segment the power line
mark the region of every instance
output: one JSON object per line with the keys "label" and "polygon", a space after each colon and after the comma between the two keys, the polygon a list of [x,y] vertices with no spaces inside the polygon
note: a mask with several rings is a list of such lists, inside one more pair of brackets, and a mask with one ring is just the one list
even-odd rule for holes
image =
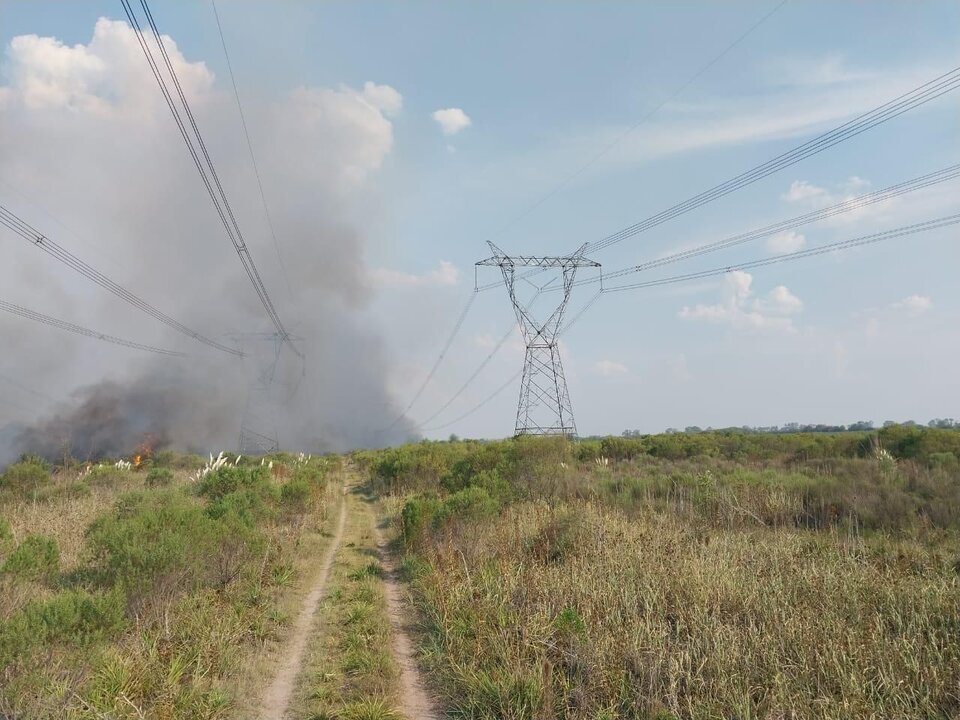
{"label": "power line", "polygon": [[[799,146],[731,179],[592,244],[588,244],[588,250],[594,252],[604,249],[693,210],[830,148],[884,123],[960,87],[960,67],[957,67]],[[491,283],[477,288],[481,291],[496,287],[499,283]],[[540,271],[534,270],[529,275]]]}
{"label": "power line", "polygon": [[235,97],[242,126],[264,211],[265,218],[268,226],[283,278],[291,298],[296,299],[292,288],[287,270],[280,249],[272,219],[266,199],[260,174],[239,94],[238,88],[232,66],[215,0],[211,0],[212,7]]}
{"label": "power line", "polygon": [[[828,207],[806,213],[799,216],[717,241],[644,262],[638,265],[606,273],[602,277],[607,280],[660,267],[774,235],[784,231],[860,209],[882,202],[925,188],[960,177],[960,164],[955,164],[931,173],[838,203]],[[586,278],[576,281],[575,286],[597,283],[598,278]]]}
{"label": "power line", "polygon": [[[446,428],[457,423],[475,413],[498,396],[520,378],[523,373],[522,369],[513,375],[509,380],[480,402],[462,414],[447,422],[430,427],[422,427],[425,425],[451,404],[454,399],[461,394],[499,350],[514,329],[512,325],[509,333],[503,338],[466,383],[457,392],[454,397],[436,413],[418,426],[422,432],[430,432]],[[601,289],[576,313],[576,315],[561,328],[558,337],[566,333],[600,297],[603,291]]]}
{"label": "power line", "polygon": [[644,220],[619,231],[588,247],[591,252],[601,250],[726,195],[843,142],[915,108],[923,105],[960,86],[960,66],[891,100],[803,144],[729,180]]}
{"label": "power line", "polygon": [[[859,247],[904,236],[942,228],[960,223],[960,213],[847,240],[835,242],[809,249],[727,266],[699,272],[680,275],[630,285],[606,287],[598,291],[573,318],[561,329],[560,334],[565,334],[601,296],[607,293],[652,287],[689,281],[727,274],[734,271],[751,269]],[[421,431],[428,432],[444,429],[461,421],[479,410],[512,385],[521,375],[523,371],[513,374],[506,383],[468,410],[450,421],[431,427],[421,427]]]}
{"label": "power line", "polygon": [[912,234],[934,230],[960,223],[960,213],[887,230],[848,240],[834,242],[808,249],[725,266],[707,270],[625,285],[606,287],[603,292],[615,292],[652,287],[699,279],[786,262],[867,245]]}
{"label": "power line", "polygon": [[385,433],[394,427],[411,409],[421,396],[427,386],[433,378],[455,339],[463,324],[477,296],[477,292],[471,292],[469,299],[460,314],[438,357],[427,375],[404,410],[387,426],[378,432]]}
{"label": "power line", "polygon": [[167,315],[86,263],[32,226],[5,207],[0,204],[0,223],[30,243],[103,288],[145,313],[171,328],[208,346],[235,356],[243,356],[240,351],[209,338],[193,330]]}
{"label": "power line", "polygon": [[[224,228],[240,259],[246,273],[265,310],[278,333],[297,355],[302,356],[290,339],[260,276],[235,217],[177,75],[173,67],[161,36],[146,0],[139,0],[142,7],[163,61],[187,120],[182,115],[165,80],[161,69],[145,36],[130,0],[120,0],[153,75],[157,82]],[[187,128],[188,121],[192,134]]]}
{"label": "power line", "polygon": [[529,215],[611,151],[616,146],[682,93],[785,5],[788,0],[783,0],[765,14],[737,38],[698,70],[690,78],[630,127],[560,182],[532,205],[513,218],[496,232],[497,237],[510,227]]}
{"label": "power line", "polygon": [[168,356],[186,357],[185,353],[169,350],[134,342],[86,328],[82,326],[27,309],[21,306],[0,300],[0,310],[28,319],[81,335],[103,341],[130,348]]}

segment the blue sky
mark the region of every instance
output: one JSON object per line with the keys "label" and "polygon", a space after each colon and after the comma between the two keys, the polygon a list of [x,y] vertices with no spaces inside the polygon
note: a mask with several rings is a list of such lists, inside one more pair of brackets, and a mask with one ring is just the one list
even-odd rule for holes
{"label": "blue sky", "polygon": [[[363,238],[363,261],[369,289],[355,319],[381,338],[389,387],[402,408],[428,371],[473,287],[473,262],[487,255],[487,239],[512,252],[561,253],[602,238],[757,165],[960,64],[960,5],[953,2],[788,2],[723,58],[644,123],[629,129],[777,4],[773,2],[703,3],[292,3],[224,2],[218,5],[258,156],[274,150],[257,112],[300,88],[362,89],[367,82],[392,88],[403,101],[382,110],[391,141],[364,170],[362,184],[337,196],[330,208]],[[618,433],[628,427],[654,432],[669,427],[957,417],[960,386],[954,367],[960,344],[957,229],[952,228],[892,241],[888,244],[681,285],[604,296],[563,340],[565,367],[581,434]],[[959,91],[717,201],[595,256],[609,271],[754,228],[960,162]],[[417,422],[429,417],[468,377],[514,320],[503,289],[480,294],[436,377],[410,413]],[[957,212],[960,183],[954,181],[842,220],[806,226],[780,242],[780,247],[810,247]],[[26,34],[55,38],[67,46],[90,43],[98,17],[123,18],[120,2],[41,3],[0,0],[0,45]],[[229,80],[209,3],[154,3],[157,21],[190,63],[203,63],[213,74],[213,92],[229,95]],[[478,404],[520,368],[523,351],[517,336],[505,346],[470,388],[433,423],[442,425]],[[481,410],[430,435],[502,436],[512,433],[518,386],[509,388]],[[651,273],[653,277],[767,256],[776,249],[763,241]],[[220,127],[224,152],[246,152],[235,115]],[[281,282],[271,248],[263,238],[252,241],[272,287]],[[433,112],[457,107],[471,123],[446,135]],[[230,183],[249,192],[250,171],[239,162]],[[279,191],[283,168],[265,173],[267,196]],[[570,302],[574,312],[591,296],[590,288],[580,288]],[[279,238],[288,263],[296,263],[296,247]],[[614,141],[612,149],[582,172],[576,172]],[[8,51],[4,66],[8,83],[13,63]],[[44,206],[70,225],[60,208]],[[480,282],[497,279],[488,268]]]}

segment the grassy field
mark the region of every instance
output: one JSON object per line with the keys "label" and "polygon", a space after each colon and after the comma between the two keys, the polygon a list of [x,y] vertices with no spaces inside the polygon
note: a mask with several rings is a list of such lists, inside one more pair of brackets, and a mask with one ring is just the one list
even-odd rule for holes
{"label": "grassy field", "polygon": [[204,460],[160,453],[137,469],[122,464],[93,467],[77,464],[52,470],[38,459],[17,463],[0,478],[0,716],[39,718],[220,718],[253,701],[299,591],[299,581],[324,543],[341,461],[279,455],[265,462],[232,458],[202,477]]}
{"label": "grassy field", "polygon": [[[123,462],[55,467],[28,457],[0,474],[0,718],[256,718],[266,687],[286,660],[294,617],[311,618],[286,717],[308,720],[391,720],[410,707],[406,679],[412,665],[393,656],[399,617],[388,612],[376,524],[385,519],[394,530],[396,560],[418,624],[413,639],[424,677],[446,717],[502,719],[950,718],[960,712],[960,431],[898,426],[876,432],[787,434],[712,432],[578,441],[559,438],[422,443],[340,457],[201,458],[161,452],[134,468]],[[317,587],[322,556],[332,562],[316,612],[305,601]]]}
{"label": "grassy field", "polygon": [[396,524],[423,627],[421,657],[450,715],[473,718],[946,718],[960,714],[960,476],[956,463],[960,432],[892,428],[879,434],[768,436],[733,432],[580,442],[523,439],[498,443],[431,443],[357,455],[378,491],[403,503]]}

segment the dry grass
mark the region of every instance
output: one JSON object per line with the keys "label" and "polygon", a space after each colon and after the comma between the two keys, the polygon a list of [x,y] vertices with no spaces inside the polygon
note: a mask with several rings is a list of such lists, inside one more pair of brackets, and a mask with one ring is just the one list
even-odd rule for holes
{"label": "dry grass", "polygon": [[431,541],[422,556],[431,567],[416,583],[432,632],[426,658],[448,692],[447,703],[456,714],[478,718],[755,718],[950,717],[960,711],[960,584],[944,539],[935,532],[915,541],[880,538],[870,541],[842,532],[821,533],[760,527],[732,530],[699,525],[664,514],[644,513],[632,519],[589,503],[550,505],[530,502],[515,505],[500,516],[468,525],[454,524]]}

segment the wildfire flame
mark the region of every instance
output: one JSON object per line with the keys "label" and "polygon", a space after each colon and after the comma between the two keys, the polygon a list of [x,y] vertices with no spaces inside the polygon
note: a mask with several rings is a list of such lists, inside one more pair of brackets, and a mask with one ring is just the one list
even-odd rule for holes
{"label": "wildfire flame", "polygon": [[134,469],[140,468],[144,461],[152,457],[153,452],[153,448],[156,442],[154,436],[147,434],[142,440],[137,448],[132,460]]}

